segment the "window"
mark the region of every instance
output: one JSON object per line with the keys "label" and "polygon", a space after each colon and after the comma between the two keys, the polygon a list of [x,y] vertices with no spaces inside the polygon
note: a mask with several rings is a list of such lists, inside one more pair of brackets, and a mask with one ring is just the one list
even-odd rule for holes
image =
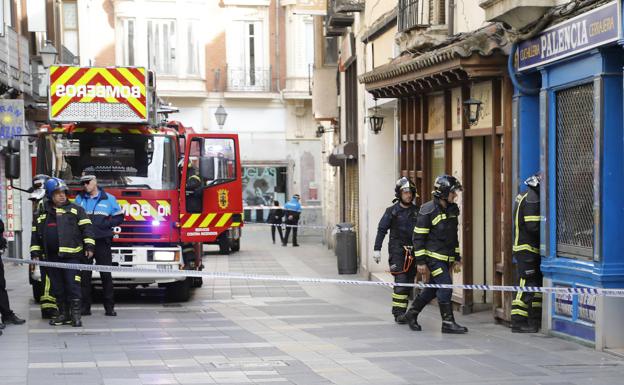
{"label": "window", "polygon": [[237,21],[228,29],[227,42],[228,86],[229,91],[268,91],[270,87],[271,76],[270,69],[265,63],[266,59],[263,48],[264,44],[263,35],[263,23],[260,21]]}
{"label": "window", "polygon": [[173,74],[175,71],[175,62],[176,56],[175,52],[176,28],[176,24],[175,20],[157,19],[153,19],[147,21],[148,35],[148,49],[149,67],[160,73],[167,74]]}
{"label": "window", "polygon": [[446,24],[446,17],[445,0],[429,0],[429,25],[442,25]]}
{"label": "window", "polygon": [[99,183],[105,186],[134,187],[150,189],[175,189],[177,184],[176,145],[172,138],[165,136],[135,135],[93,135],[89,133],[66,135],[45,135],[39,143],[39,150],[38,157],[41,161],[37,165],[39,172],[64,179],[68,184],[78,185],[80,176],[84,174],[92,174],[97,176]]}
{"label": "window", "polygon": [[77,3],[74,1],[64,1],[62,4],[62,38],[63,46],[71,52],[75,56],[79,55],[78,40],[78,20]]}
{"label": "window", "polygon": [[129,66],[135,66],[135,41],[136,36],[135,31],[135,19],[127,18],[129,19],[120,19],[120,23],[122,34],[121,38],[122,52],[121,64]]}
{"label": "window", "polygon": [[337,65],[338,59],[338,42],[337,37],[324,37],[323,62],[324,65]]}
{"label": "window", "polygon": [[199,20],[189,20],[187,24],[187,74],[194,75],[199,75],[200,69],[199,70],[200,65],[199,61],[200,53],[200,49],[198,37],[199,33]]}

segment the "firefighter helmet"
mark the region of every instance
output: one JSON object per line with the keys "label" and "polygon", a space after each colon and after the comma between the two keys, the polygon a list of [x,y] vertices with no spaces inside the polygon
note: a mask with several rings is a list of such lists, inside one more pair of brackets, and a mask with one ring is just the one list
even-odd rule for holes
{"label": "firefighter helmet", "polygon": [[463,187],[458,179],[452,176],[448,175],[441,175],[436,178],[434,185],[433,196],[440,199],[444,199],[448,198],[449,194],[458,191],[462,191]]}
{"label": "firefighter helmet", "polygon": [[539,172],[531,176],[524,181],[524,184],[530,187],[534,188],[538,188],[542,180],[542,174],[543,173]]}
{"label": "firefighter helmet", "polygon": [[45,182],[46,197],[51,200],[54,193],[55,192],[61,190],[67,192],[68,192],[68,188],[66,184],[62,179],[58,178],[51,178]]}
{"label": "firefighter helmet", "polygon": [[34,189],[38,189],[43,188],[46,181],[50,179],[49,175],[43,174],[38,174],[33,177],[32,183]]}
{"label": "firefighter helmet", "polygon": [[418,195],[416,191],[416,187],[414,183],[408,178],[407,177],[403,177],[398,180],[397,181],[395,185],[395,197],[400,200],[401,198],[401,193],[404,191],[410,191],[415,199]]}

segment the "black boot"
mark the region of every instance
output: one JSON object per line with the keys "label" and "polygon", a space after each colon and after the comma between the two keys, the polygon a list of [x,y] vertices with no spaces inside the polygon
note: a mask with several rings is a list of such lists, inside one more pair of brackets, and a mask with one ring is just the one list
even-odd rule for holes
{"label": "black boot", "polygon": [[71,302],[71,325],[74,327],[80,327],[82,326],[81,317],[81,311],[82,311],[80,299],[73,299]]}
{"label": "black boot", "polygon": [[81,315],[84,316],[90,316],[92,315],[90,306],[88,305],[83,304],[81,307]]}
{"label": "black boot", "polygon": [[403,314],[395,314],[394,317],[396,323],[399,324],[405,324],[408,322],[405,316],[405,313],[401,313]]}
{"label": "black boot", "polygon": [[520,323],[512,324],[512,333],[537,333],[538,329],[537,325],[532,325],[526,322],[522,322],[524,323]]}
{"label": "black boot", "polygon": [[105,304],[104,306],[105,312],[105,316],[117,316],[117,314],[115,310],[114,309],[114,305],[112,304]]}
{"label": "black boot", "polygon": [[449,301],[448,303],[439,303],[439,306],[442,319],[442,327],[441,329],[442,333],[457,334],[462,334],[468,332],[467,328],[457,324],[455,321],[453,313],[452,305]]}
{"label": "black boot", "polygon": [[49,321],[49,325],[56,326],[67,325],[71,324],[70,309],[67,303],[57,302],[58,312],[57,316]]}
{"label": "black boot", "polygon": [[422,329],[420,325],[418,324],[417,319],[418,315],[427,304],[424,300],[423,301],[419,295],[414,300],[411,307],[405,314],[405,318],[411,330],[416,331],[421,331]]}
{"label": "black boot", "polygon": [[48,308],[44,309],[41,309],[41,315],[42,319],[53,319],[58,316],[58,309],[56,308]]}

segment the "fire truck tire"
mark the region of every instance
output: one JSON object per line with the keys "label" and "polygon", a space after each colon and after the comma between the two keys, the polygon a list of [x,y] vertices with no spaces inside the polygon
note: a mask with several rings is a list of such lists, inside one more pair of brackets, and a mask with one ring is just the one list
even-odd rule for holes
{"label": "fire truck tire", "polygon": [[34,298],[35,303],[39,303],[41,297],[43,293],[43,286],[41,282],[39,281],[35,281],[33,280],[31,284],[32,288],[33,300]]}
{"label": "fire truck tire", "polygon": [[219,253],[222,255],[228,255],[230,254],[231,242],[229,238],[226,233],[223,233],[219,238],[218,242],[219,246]]}
{"label": "fire truck tire", "polygon": [[189,277],[192,281],[191,287],[194,288],[199,288],[203,286],[203,281],[202,277]]}
{"label": "fire truck tire", "polygon": [[237,240],[231,240],[230,243],[231,243],[230,247],[231,251],[236,252],[240,251],[240,239],[235,239]]}
{"label": "fire truck tire", "polygon": [[189,279],[187,279],[168,284],[166,287],[165,296],[168,301],[173,302],[185,302],[189,300],[190,296],[191,283]]}

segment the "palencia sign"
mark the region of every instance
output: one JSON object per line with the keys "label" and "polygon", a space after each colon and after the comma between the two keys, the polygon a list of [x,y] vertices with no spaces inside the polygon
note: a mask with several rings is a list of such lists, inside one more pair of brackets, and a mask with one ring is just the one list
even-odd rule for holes
{"label": "palencia sign", "polygon": [[520,43],[518,49],[518,67],[520,71],[528,69],[557,60],[615,41],[619,39],[621,29],[620,14],[617,1],[613,1],[583,14],[550,27],[534,38]]}

